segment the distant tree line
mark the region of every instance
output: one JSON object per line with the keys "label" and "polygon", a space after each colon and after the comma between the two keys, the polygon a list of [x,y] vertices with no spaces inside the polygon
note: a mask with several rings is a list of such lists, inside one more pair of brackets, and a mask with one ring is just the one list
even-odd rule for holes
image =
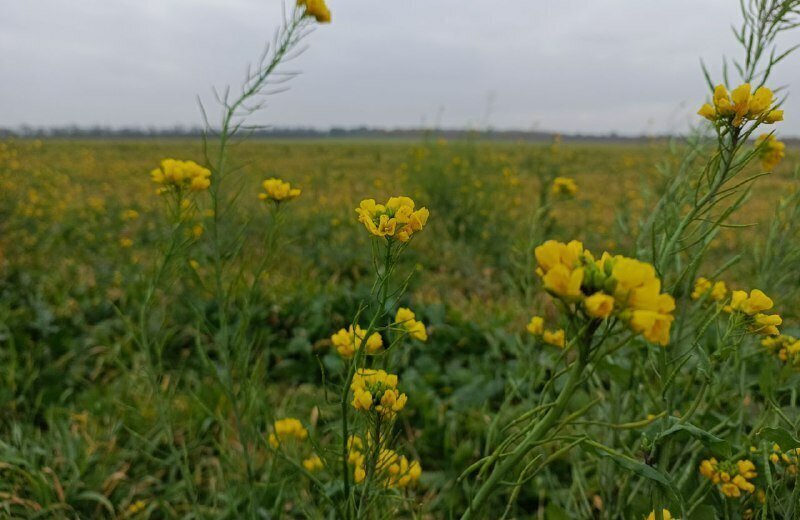
{"label": "distant tree line", "polygon": [[[361,126],[352,128],[336,127],[325,129],[298,127],[274,127],[255,130],[251,132],[251,137],[270,139],[382,139],[419,140],[427,138],[441,138],[452,140],[471,138],[482,140],[539,142],[551,141],[556,135],[560,135],[564,141],[585,142],[648,142],[671,139],[670,135],[656,135],[622,136],[615,133],[603,134],[558,134],[554,132],[515,130],[492,130],[404,128],[392,129]],[[54,127],[35,127],[23,125],[17,128],[0,128],[0,138],[16,137],[21,138],[121,139],[174,138],[200,138],[203,133],[203,128],[198,126],[142,127],[80,126],[75,125]],[[800,138],[783,139],[789,144],[796,145],[800,144]]]}

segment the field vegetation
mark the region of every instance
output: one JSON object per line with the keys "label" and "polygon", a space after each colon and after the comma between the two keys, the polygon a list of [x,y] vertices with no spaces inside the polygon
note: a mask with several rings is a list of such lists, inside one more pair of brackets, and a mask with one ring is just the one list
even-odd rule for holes
{"label": "field vegetation", "polygon": [[797,407],[800,366],[800,225],[799,150],[779,142],[784,90],[770,90],[770,73],[785,57],[779,38],[800,22],[797,0],[744,2],[736,31],[743,53],[698,96],[697,128],[687,137],[643,143],[499,142],[443,140],[433,132],[420,141],[246,140],[246,122],[286,61],[315,24],[329,22],[332,16],[322,0],[300,0],[240,89],[220,95],[221,122],[208,122],[204,140],[5,140],[0,148],[0,515],[13,518],[524,518],[778,519],[800,517],[800,414]]}

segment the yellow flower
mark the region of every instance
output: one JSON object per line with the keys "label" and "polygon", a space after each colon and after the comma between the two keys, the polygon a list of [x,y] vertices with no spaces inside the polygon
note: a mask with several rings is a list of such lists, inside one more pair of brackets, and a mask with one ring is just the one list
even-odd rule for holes
{"label": "yellow flower", "polygon": [[559,329],[555,331],[545,330],[542,337],[543,341],[547,344],[560,348],[564,348],[565,344],[565,333],[563,329]]}
{"label": "yellow flower", "polygon": [[655,270],[652,265],[631,258],[617,257],[614,262],[611,275],[616,282],[615,294],[619,300],[627,304],[627,300],[634,289],[640,288],[657,281]]}
{"label": "yellow flower", "polygon": [[708,479],[712,479],[715,473],[718,462],[713,456],[711,459],[705,460],[702,461],[700,467],[700,473]]}
{"label": "yellow flower", "polygon": [[[665,509],[662,509],[662,516],[663,520],[673,520],[673,519],[672,515],[669,510]],[[648,515],[647,520],[656,520],[656,515],[655,511],[653,511]]]}
{"label": "yellow flower", "polygon": [[726,482],[720,486],[720,491],[728,497],[733,498],[739,497],[741,495],[740,488],[736,485],[730,482]]}
{"label": "yellow flower", "polygon": [[772,171],[781,161],[785,156],[785,145],[783,142],[776,140],[774,134],[763,134],[756,139],[755,145],[758,150],[762,168],[767,171]]}
{"label": "yellow flower", "polygon": [[733,108],[735,115],[733,122],[733,126],[741,126],[743,122],[744,116],[748,114],[751,97],[751,87],[749,83],[744,84],[739,86],[731,92],[731,99],[733,103]]}
{"label": "yellow flower", "polygon": [[395,453],[394,456],[386,457],[386,461],[380,467],[386,474],[385,481],[390,487],[405,488],[417,482],[421,474],[421,466],[417,461],[409,462],[405,456],[397,456]]}
{"label": "yellow flower", "polygon": [[584,300],[583,304],[590,317],[605,319],[612,313],[614,306],[614,298],[611,296],[598,291]]}
{"label": "yellow flower", "polygon": [[[394,197],[390,197],[386,204],[386,210],[394,215],[398,215],[398,218],[403,218],[402,224],[403,223],[407,222],[414,208],[415,203],[411,198],[404,196],[398,196]],[[405,214],[405,218],[399,216]]]}
{"label": "yellow flower", "polygon": [[164,159],[161,163],[160,167],[151,171],[151,177],[154,182],[162,186],[159,190],[159,193],[164,193],[169,190],[180,190],[187,189],[194,192],[206,190],[210,185],[211,170],[203,167],[192,161],[183,161],[172,159]]}
{"label": "yellow flower", "polygon": [[385,211],[385,207],[376,203],[375,199],[366,199],[361,201],[359,208],[356,209],[356,211],[359,215],[359,221],[362,218],[372,220],[378,215]]}
{"label": "yellow flower", "polygon": [[748,294],[744,291],[736,290],[731,293],[731,299],[730,303],[725,310],[729,312],[734,311],[738,311],[751,316],[764,310],[769,310],[773,305],[773,301],[760,290],[754,289]]}
{"label": "yellow flower", "polygon": [[361,389],[354,390],[354,396],[352,404],[355,409],[368,411],[372,406],[373,400],[373,396],[369,391]]}
{"label": "yellow flower", "polygon": [[[800,369],[800,340],[792,336],[786,335],[779,335],[777,336],[769,336],[762,339],[761,344],[771,353],[776,355],[782,362],[786,363],[795,368]],[[778,446],[775,451],[779,450]]]}
{"label": "yellow flower", "polygon": [[295,418],[284,418],[274,422],[273,427],[273,432],[269,437],[269,443],[273,448],[277,448],[281,442],[289,439],[304,440],[308,437],[308,432],[299,420]]}
{"label": "yellow flower", "polygon": [[205,190],[210,187],[210,179],[198,176],[192,178],[189,184],[189,189],[192,191],[201,191]]}
{"label": "yellow flower", "polygon": [[544,275],[543,280],[545,289],[558,296],[574,298],[581,296],[581,292],[580,288],[583,280],[584,270],[579,268],[572,270],[562,264],[555,266]]}
{"label": "yellow flower", "polygon": [[420,321],[416,321],[408,327],[411,337],[420,341],[425,342],[428,338],[426,329],[424,324]]}
{"label": "yellow flower", "polygon": [[366,333],[359,325],[355,325],[355,329],[352,324],[348,329],[341,329],[331,337],[331,341],[339,354],[345,358],[351,358],[362,345],[366,345],[366,352],[369,354],[374,354],[382,348],[383,342],[381,335],[375,331],[364,343],[364,338]]}
{"label": "yellow flower", "polygon": [[301,193],[300,188],[292,188],[290,183],[281,180],[276,178],[270,178],[263,181],[262,186],[265,192],[259,194],[259,199],[263,201],[270,201],[279,202],[291,200],[298,197]]}
{"label": "yellow flower", "polygon": [[724,462],[720,465],[715,458],[711,459],[702,461],[700,468],[700,473],[707,478],[714,484],[718,486],[719,491],[728,497],[735,498],[740,496],[742,491],[749,493],[755,492],[755,486],[747,480],[757,477],[755,465],[749,460],[745,459],[739,460],[734,464],[730,462]]}
{"label": "yellow flower", "polygon": [[304,15],[305,16],[313,17],[319,23],[331,23],[331,13],[324,0],[297,0],[297,6],[305,8]]}
{"label": "yellow flower", "polygon": [[722,85],[717,85],[714,90],[713,104],[703,104],[696,114],[714,122],[721,120],[729,121],[734,127],[740,127],[747,120],[763,122],[769,124],[782,120],[783,114],[781,110],[770,110],[774,102],[774,95],[768,87],[759,87],[755,92],[751,93],[751,87],[749,83],[744,83],[730,92]]}
{"label": "yellow flower", "polygon": [[[405,457],[388,448],[382,448],[378,455],[374,475],[384,486],[394,488],[404,488],[414,485],[420,478],[422,471],[420,463],[416,461],[410,461]],[[362,452],[364,445],[359,437],[351,437],[348,441],[348,463],[354,465],[354,482],[359,483],[363,482],[366,476],[366,458]],[[367,437],[367,444],[371,444],[371,438]],[[351,446],[351,440],[355,441]]]}
{"label": "yellow flower", "polygon": [[779,334],[778,325],[781,325],[783,319],[778,315],[769,315],[758,313],[754,317],[754,323],[752,327],[753,331],[763,335],[774,336]]}
{"label": "yellow flower", "polygon": [[391,197],[385,205],[377,204],[374,199],[363,199],[356,211],[358,215],[358,219],[372,235],[383,237],[391,237],[403,243],[408,242],[415,233],[423,230],[429,217],[429,211],[425,207],[415,210],[415,202],[408,197]]}
{"label": "yellow flower", "polygon": [[746,291],[738,290],[734,290],[731,294],[731,298],[730,303],[725,310],[729,312],[736,310],[740,310],[745,300],[747,300],[747,295]]}
{"label": "yellow flower", "polygon": [[387,215],[380,215],[377,227],[377,235],[382,237],[394,235],[396,228],[397,224],[397,220],[395,218],[391,218]]}
{"label": "yellow flower", "polygon": [[578,189],[577,185],[572,178],[564,177],[556,177],[553,182],[552,187],[552,193],[557,194],[573,196],[577,193]]}
{"label": "yellow flower", "polygon": [[700,277],[696,280],[694,289],[691,295],[691,298],[697,300],[710,291],[710,298],[716,301],[720,301],[724,299],[727,294],[727,289],[726,284],[722,281],[712,283],[711,281],[704,277]]}
{"label": "yellow flower", "polygon": [[136,220],[139,218],[139,214],[136,210],[130,209],[124,211],[122,215],[122,219],[126,221],[131,221]]}
{"label": "yellow flower", "polygon": [[405,394],[401,394],[397,389],[397,376],[389,374],[382,370],[364,369],[359,369],[354,376],[351,385],[354,397],[351,405],[358,410],[368,411],[374,408],[376,412],[384,416],[391,417],[404,408],[407,398]]}
{"label": "yellow flower", "polygon": [[400,325],[411,337],[420,341],[427,341],[428,337],[424,323],[421,322],[415,319],[415,314],[410,309],[401,307],[397,311],[395,319],[395,324]]}
{"label": "yellow flower", "polygon": [[399,488],[407,487],[416,483],[419,479],[421,475],[422,469],[420,463],[415,460],[407,465],[407,469],[402,472],[397,484]]}
{"label": "yellow flower", "polygon": [[722,84],[715,86],[714,95],[714,104],[718,113],[724,116],[732,115],[734,112],[733,106],[730,100],[730,95],[728,91]]}
{"label": "yellow flower", "polygon": [[316,455],[312,455],[311,457],[307,458],[302,462],[303,466],[307,471],[312,472],[318,471],[324,467],[323,461],[320,457]]}
{"label": "yellow flower", "polygon": [[721,301],[726,297],[727,293],[727,289],[726,285],[724,281],[718,281],[714,283],[711,292],[711,297],[716,301]]}
{"label": "yellow flower", "polygon": [[584,257],[583,243],[574,240],[566,244],[553,240],[549,240],[534,249],[534,253],[539,266],[539,274],[543,276],[550,270],[557,265],[562,265],[570,270],[574,269],[580,258]]}
{"label": "yellow flower", "polygon": [[364,445],[362,439],[357,436],[352,435],[348,437],[348,449],[350,452],[357,453],[363,450]]}
{"label": "yellow flower", "polygon": [[357,483],[362,483],[366,476],[366,470],[361,466],[363,465],[358,465],[354,470],[354,482]]}
{"label": "yellow flower", "polygon": [[416,232],[422,230],[426,224],[429,216],[429,210],[424,207],[415,211],[410,215],[408,223],[412,231]]}
{"label": "yellow flower", "polygon": [[631,329],[642,334],[650,342],[655,343],[661,346],[666,346],[669,342],[669,336],[671,324],[674,319],[672,315],[649,310],[634,310],[630,322]]}
{"label": "yellow flower", "polygon": [[751,117],[758,117],[772,106],[773,102],[773,94],[770,89],[762,86],[755,91],[749,103],[748,114]]}
{"label": "yellow flower", "polygon": [[[534,252],[538,265],[537,272],[542,278],[545,289],[552,294],[562,298],[568,302],[583,299],[583,307],[587,315],[594,318],[605,318],[617,311],[631,329],[642,334],[649,341],[665,346],[669,341],[669,333],[676,302],[671,295],[661,292],[661,284],[652,265],[630,258],[603,253],[599,261],[576,240],[567,244],[550,240],[537,247]],[[716,288],[718,292],[726,290],[723,283]],[[586,299],[583,294],[590,294]]]}
{"label": "yellow flower", "polygon": [[407,399],[406,394],[401,394],[395,389],[386,389],[380,399],[380,406],[376,408],[379,412],[391,415],[402,410],[405,406]]}
{"label": "yellow flower", "polygon": [[629,316],[628,326],[634,331],[640,333],[649,341],[664,346],[668,345],[671,324],[674,318],[671,313],[675,310],[675,302],[671,295],[661,292],[661,284],[652,265],[635,259],[618,256],[610,259],[606,258],[602,259],[604,270],[608,270],[605,263],[610,262],[610,269],[611,279],[615,283],[614,296],[618,305],[625,310],[624,316]]}
{"label": "yellow flower", "polygon": [[702,297],[712,286],[711,282],[707,278],[703,277],[699,277],[695,282],[694,289],[691,295],[691,298],[696,300]]}
{"label": "yellow flower", "polygon": [[711,121],[716,121],[716,111],[714,107],[707,103],[702,105],[700,109],[698,110],[697,114]]}
{"label": "yellow flower", "polygon": [[753,462],[749,460],[745,459],[743,460],[739,460],[736,464],[738,473],[746,479],[752,479],[757,477],[756,468]]}
{"label": "yellow flower", "polygon": [[528,332],[534,335],[542,335],[544,331],[544,319],[539,316],[533,316],[530,321],[527,327]]}
{"label": "yellow flower", "polygon": [[127,237],[124,237],[119,240],[120,247],[125,248],[131,248],[133,245],[133,240]]}
{"label": "yellow flower", "polygon": [[771,110],[764,119],[765,124],[772,124],[776,122],[779,122],[784,120],[783,116],[785,112],[782,110]]}

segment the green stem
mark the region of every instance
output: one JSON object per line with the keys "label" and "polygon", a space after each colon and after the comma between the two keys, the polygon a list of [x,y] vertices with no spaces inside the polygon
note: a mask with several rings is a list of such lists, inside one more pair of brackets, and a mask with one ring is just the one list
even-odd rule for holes
{"label": "green stem", "polygon": [[[365,348],[357,348],[342,389],[340,400],[341,404],[342,428],[342,464],[344,491],[345,498],[349,503],[352,499],[348,461],[349,413],[349,399],[350,387],[356,371],[364,357]],[[379,306],[364,334],[364,341],[371,336],[386,313],[386,304],[388,299],[389,277],[392,267],[392,243],[389,239],[386,243],[386,254],[384,258],[384,268],[383,273],[379,274],[380,282],[378,293]],[[348,504],[346,511],[346,518],[349,518],[355,504]]]}
{"label": "green stem", "polygon": [[[582,348],[579,357],[573,364],[569,372],[568,380],[558,396],[553,406],[536,426],[527,434],[523,440],[492,472],[490,476],[479,489],[468,508],[462,516],[461,520],[469,520],[477,517],[487,501],[498,486],[504,476],[514,470],[517,465],[551,429],[564,413],[572,396],[579,385],[588,361],[588,348]],[[591,338],[591,334],[587,334],[587,338]],[[588,345],[588,341],[584,342]]]}
{"label": "green stem", "polygon": [[680,222],[668,241],[661,250],[656,267],[662,272],[668,257],[674,254],[675,247],[680,240],[685,230],[694,220],[704,206],[714,201],[720,188],[728,178],[728,174],[737,151],[739,135],[737,130],[732,133],[730,146],[727,150],[720,140],[720,147],[724,155],[722,164],[709,190],[692,208],[684,217]]}
{"label": "green stem", "polygon": [[357,511],[357,517],[362,517],[362,509],[364,504],[368,504],[369,485],[371,482],[377,475],[381,449],[380,443],[381,441],[381,416],[379,412],[376,417],[375,431],[374,446],[366,472],[364,484],[364,489],[360,499]]}
{"label": "green stem", "polygon": [[213,251],[214,287],[219,315],[219,333],[215,339],[226,373],[225,382],[222,386],[229,400],[234,417],[236,431],[242,445],[251,496],[250,503],[250,514],[254,517],[254,508],[253,494],[255,483],[255,473],[249,451],[249,437],[243,423],[240,408],[234,385],[234,366],[241,368],[246,364],[241,352],[232,354],[231,347],[229,308],[231,293],[225,290],[223,279],[224,268],[223,251],[220,229],[220,198],[222,180],[226,177],[228,143],[240,127],[234,121],[248,101],[262,90],[270,77],[287,53],[298,42],[297,33],[306,18],[295,15],[281,35],[280,42],[267,66],[260,70],[258,74],[247,79],[245,88],[241,95],[231,104],[224,100],[225,109],[219,136],[219,142],[210,191],[213,215],[211,226],[211,232]]}

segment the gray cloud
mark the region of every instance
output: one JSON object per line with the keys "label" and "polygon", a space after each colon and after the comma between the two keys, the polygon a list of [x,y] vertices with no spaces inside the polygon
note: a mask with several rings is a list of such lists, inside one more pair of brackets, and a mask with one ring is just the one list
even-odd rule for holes
{"label": "gray cloud", "polygon": [[[308,40],[309,49],[287,68],[304,72],[291,83],[291,90],[269,99],[269,108],[255,120],[276,125],[327,127],[333,125],[413,126],[438,121],[445,126],[492,126],[496,128],[533,128],[562,131],[639,133],[683,130],[695,119],[694,111],[708,93],[699,66],[701,57],[719,75],[722,55],[739,56],[729,26],[738,20],[738,3],[730,0],[503,0],[329,0],[335,23],[319,27]],[[195,93],[211,104],[210,86],[238,85],[246,66],[271,36],[282,10],[279,0],[32,0],[23,2],[4,1],[0,9],[0,126],[88,124],[155,126],[199,123]],[[800,54],[783,63],[771,83],[800,87]],[[782,133],[800,135],[800,94],[786,103],[787,121],[778,128]],[[786,36],[784,45],[796,43],[798,33]]]}

